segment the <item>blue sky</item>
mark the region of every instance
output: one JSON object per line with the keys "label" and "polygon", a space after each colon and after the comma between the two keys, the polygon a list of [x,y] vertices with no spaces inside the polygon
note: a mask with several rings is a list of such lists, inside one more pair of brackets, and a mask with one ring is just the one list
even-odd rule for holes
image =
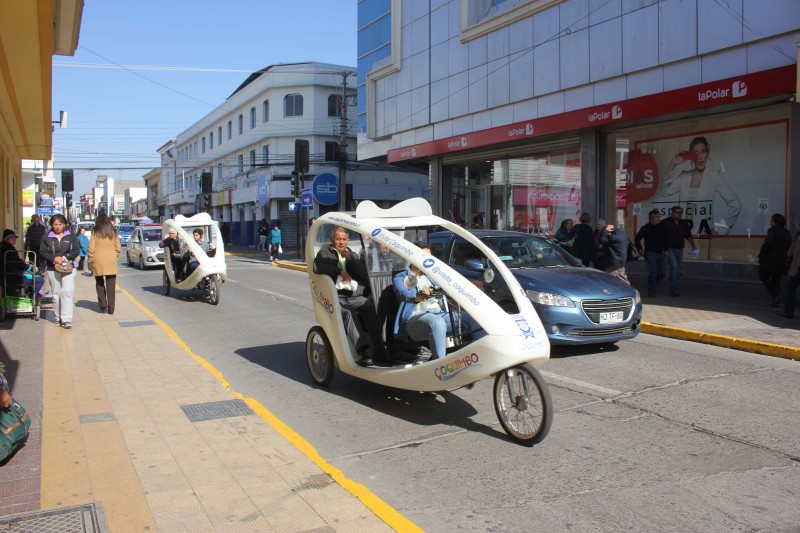
{"label": "blue sky", "polygon": [[[118,1],[86,0],[77,51],[73,57],[53,56],[53,119],[57,120],[60,109],[68,112],[67,129],[55,128],[53,138],[55,168],[75,168],[75,195],[88,193],[100,171],[115,179],[136,179],[160,164],[156,149],[221,104],[249,74],[245,72],[218,72],[222,70],[257,70],[271,64],[304,61],[315,61],[356,67],[356,0],[232,0],[228,2],[209,0],[130,0]],[[148,69],[97,68],[116,65],[152,67]],[[212,69],[206,73],[186,69]],[[60,185],[60,172],[56,170],[56,180]],[[171,71],[161,67],[179,67]]]}

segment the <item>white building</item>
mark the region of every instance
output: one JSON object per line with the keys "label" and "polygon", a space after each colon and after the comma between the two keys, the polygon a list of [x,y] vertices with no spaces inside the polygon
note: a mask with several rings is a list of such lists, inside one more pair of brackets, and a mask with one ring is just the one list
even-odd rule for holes
{"label": "white building", "polygon": [[[379,167],[380,173],[374,173],[374,165],[364,170],[340,160],[340,153],[345,145],[346,160],[355,160],[355,69],[351,67],[310,62],[269,66],[249,76],[224,103],[159,149],[162,161],[162,180],[161,187],[166,218],[210,210],[213,218],[228,225],[233,244],[251,244],[255,242],[259,221],[266,220],[271,224],[280,223],[284,241],[291,245],[312,216],[367,197],[392,202],[425,193],[428,176]],[[295,201],[291,181],[295,165],[295,143],[297,139],[309,141],[309,168],[302,186],[311,190],[312,209],[301,211],[300,215],[289,208]],[[207,195],[200,195],[203,172],[212,175],[212,191]],[[319,185],[326,179],[331,180],[333,195],[317,194]],[[374,184],[387,185],[375,195]],[[314,178],[327,173],[315,185]]]}
{"label": "white building", "polygon": [[712,0],[430,0],[363,0],[358,3],[358,159],[424,165],[430,173],[432,206],[441,216],[488,227],[553,233],[562,221],[588,211],[593,222],[601,217],[624,225],[630,236],[644,223],[651,208],[665,214],[672,205],[682,206],[700,237],[700,256],[685,256],[690,261],[744,261],[756,255],[772,213],[785,213],[794,225],[800,220],[800,164],[790,155],[800,153],[800,107],[795,103],[800,6],[797,0],[719,2]]}

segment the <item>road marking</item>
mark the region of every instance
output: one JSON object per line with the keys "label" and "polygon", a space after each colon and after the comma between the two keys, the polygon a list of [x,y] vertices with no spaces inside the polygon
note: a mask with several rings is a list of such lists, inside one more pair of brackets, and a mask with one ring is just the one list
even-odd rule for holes
{"label": "road marking", "polygon": [[291,297],[263,289],[255,289],[259,292],[261,292],[272,295],[282,298],[290,300],[296,300],[296,298]]}
{"label": "road marking", "polygon": [[621,392],[578,380],[541,370],[538,370],[542,375],[551,379],[571,384],[583,388],[591,390],[612,396],[618,396],[624,393]]}
{"label": "road marking", "polygon": [[173,329],[124,289],[117,285],[117,289],[121,292],[137,307],[160,327],[168,336],[222,385],[237,398],[244,401],[254,412],[315,464],[345,490],[357,498],[379,518],[397,531],[415,533],[424,531],[363,485],[346,477],[343,472],[326,461],[309,442],[255,399],[248,397],[234,390],[218,369],[202,357],[194,353]]}

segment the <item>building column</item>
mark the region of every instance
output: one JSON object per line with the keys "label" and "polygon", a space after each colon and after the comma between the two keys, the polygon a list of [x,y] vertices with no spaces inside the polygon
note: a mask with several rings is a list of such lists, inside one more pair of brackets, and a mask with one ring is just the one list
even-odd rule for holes
{"label": "building column", "polygon": [[449,207],[441,205],[442,199],[442,177],[441,179],[442,160],[441,156],[434,156],[430,158],[429,167],[429,192],[430,202],[434,215],[441,216],[441,213],[446,211]]}

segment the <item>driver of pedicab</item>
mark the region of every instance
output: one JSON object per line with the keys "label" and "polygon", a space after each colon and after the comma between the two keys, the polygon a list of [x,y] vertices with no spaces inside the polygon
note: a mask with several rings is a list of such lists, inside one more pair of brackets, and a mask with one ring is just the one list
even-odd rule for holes
{"label": "driver of pedicab", "polygon": [[[407,339],[418,342],[428,341],[431,352],[431,360],[446,357],[447,337],[454,334],[453,326],[461,325],[462,331],[471,333],[474,340],[486,335],[467,313],[449,312],[443,294],[437,294],[439,287],[418,268],[412,264],[404,271],[393,276],[393,288],[400,303],[394,326],[394,335],[401,340]],[[426,253],[431,255],[431,250],[427,243],[421,242],[415,245]],[[415,363],[423,362],[418,359]]]}
{"label": "driver of pedicab", "polygon": [[183,258],[181,252],[181,245],[177,235],[177,231],[173,228],[168,229],[168,237],[163,240],[159,243],[159,246],[166,249],[170,255],[174,278],[176,283],[182,282],[183,262]]}
{"label": "driver of pedicab", "polygon": [[[386,352],[380,331],[381,330],[374,302],[369,297],[369,282],[367,270],[357,254],[348,246],[349,233],[344,227],[335,227],[331,233],[331,244],[321,247],[314,260],[314,273],[328,275],[336,285],[339,303],[342,308],[351,311],[361,323],[361,329],[367,336],[369,343],[365,353],[360,354],[360,359],[356,362],[362,366],[370,366],[374,363],[373,358],[386,358]],[[353,339],[358,338],[360,332],[349,329],[348,334]]]}

